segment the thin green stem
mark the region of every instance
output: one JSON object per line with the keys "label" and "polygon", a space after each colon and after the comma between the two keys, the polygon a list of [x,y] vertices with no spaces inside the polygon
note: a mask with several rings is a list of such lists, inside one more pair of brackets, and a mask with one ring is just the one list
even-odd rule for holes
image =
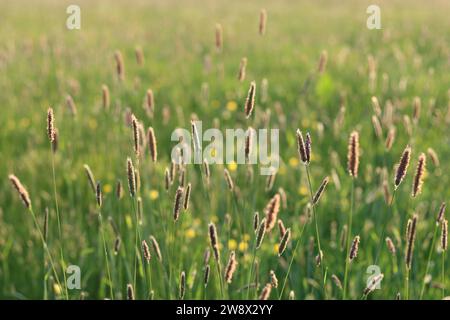
{"label": "thin green stem", "polygon": [[345,263],[344,284],[343,295],[343,299],[344,301],[347,297],[348,276],[349,266],[350,260],[349,262],[350,241],[352,234],[352,219],[354,207],[354,178],[352,178],[351,195],[351,206],[349,215],[348,220],[348,229],[346,243],[346,250]]}
{"label": "thin green stem", "polygon": [[315,229],[318,248],[319,251],[321,270],[322,286],[325,299],[326,299],[327,295],[325,286],[324,269],[324,262],[323,253],[321,248],[320,235],[318,225],[318,219],[315,207],[315,205],[313,202],[313,194],[312,187],[308,165],[305,165],[310,194],[310,199],[312,207],[315,224]]}
{"label": "thin green stem", "polygon": [[283,293],[287,282],[288,276],[289,278],[291,268],[297,252],[298,245],[300,244],[305,227],[307,223],[305,222],[303,225],[301,232],[298,239],[297,240],[289,265],[286,275],[284,279],[283,284],[281,291],[279,295],[279,300],[281,300]]}
{"label": "thin green stem", "polygon": [[63,252],[63,243],[61,227],[61,222],[59,208],[57,193],[56,183],[55,162],[54,157],[54,153],[52,148],[52,144],[50,141],[50,151],[52,163],[52,169],[53,187],[54,195],[55,207],[57,215],[57,220],[58,228],[60,243],[60,253],[63,272],[64,282],[65,283],[64,287],[67,301],[69,298],[67,286],[66,271],[65,272],[66,265]]}
{"label": "thin green stem", "polygon": [[56,280],[60,288],[62,288],[58,275],[56,271],[55,265],[52,257],[47,245],[47,243],[41,231],[34,212],[31,206],[29,209],[29,211],[31,214],[37,230],[41,239],[42,244],[49,258],[50,263]]}
{"label": "thin green stem", "polygon": [[409,277],[410,271],[408,267],[406,267],[405,285],[405,299],[408,300],[409,300]]}
{"label": "thin green stem", "polygon": [[101,213],[101,209],[99,207],[99,218],[101,237],[102,235],[103,246],[105,258],[107,273],[109,283],[110,293],[111,299],[114,300],[113,288],[113,284],[109,264],[109,260],[107,248],[104,231],[102,215]]}
{"label": "thin green stem", "polygon": [[429,251],[426,267],[424,277],[422,283],[421,291],[420,295],[419,300],[422,300],[424,294],[426,282],[426,279],[431,261],[432,256],[435,246],[435,242],[437,237],[437,233],[439,224],[437,222],[435,225],[432,241]]}
{"label": "thin green stem", "polygon": [[249,297],[250,287],[252,275],[253,275],[253,270],[255,265],[256,253],[256,240],[255,238],[254,242],[252,258],[252,262],[251,267],[249,274],[248,280],[247,291],[247,296],[246,298],[248,301]]}
{"label": "thin green stem", "polygon": [[442,299],[446,298],[445,297],[445,249],[442,253],[442,271],[441,275],[442,287]]}

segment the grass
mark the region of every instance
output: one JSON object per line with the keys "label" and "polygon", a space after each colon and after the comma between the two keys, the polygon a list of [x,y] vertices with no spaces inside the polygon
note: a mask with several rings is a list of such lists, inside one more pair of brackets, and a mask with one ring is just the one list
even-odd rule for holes
{"label": "grass", "polygon": [[[65,28],[67,3],[53,0],[39,1],[20,0],[0,3],[0,103],[2,107],[0,126],[0,299],[98,299],[127,297],[127,283],[132,285],[136,299],[165,299],[178,299],[181,271],[186,271],[184,299],[258,298],[274,270],[280,281],[280,288],[271,290],[270,299],[287,299],[292,289],[296,299],[342,299],[344,292],[325,278],[333,274],[343,281],[346,299],[394,299],[399,291],[410,299],[443,299],[450,283],[444,272],[450,255],[441,253],[435,219],[441,203],[449,200],[450,139],[449,54],[450,33],[441,31],[450,29],[448,1],[439,0],[427,5],[420,1],[380,1],[382,30],[367,30],[366,1],[349,1],[344,4],[321,1],[222,1],[199,4],[194,1],[116,1],[111,6],[99,1],[81,0],[81,30],[70,31]],[[185,185],[192,184],[188,211],[182,210],[175,224],[172,216],[175,193],[179,184],[178,173],[166,192],[164,180],[172,149],[178,141],[170,141],[174,128],[190,129],[190,119],[201,119],[204,133],[207,128],[280,128],[280,166],[271,190],[265,191],[265,177],[259,175],[260,165],[209,164],[211,176],[207,178],[200,166],[186,165]],[[279,233],[268,232],[256,254],[259,268],[255,268],[252,220],[255,211],[261,212],[280,187],[285,190],[288,208],[281,207],[278,216],[293,233],[284,255],[278,257]],[[133,161],[140,173],[141,187],[132,199],[127,189],[126,159],[133,154],[133,130],[124,121],[129,109],[147,129],[151,126],[158,141],[156,162],[152,161],[147,145]],[[209,244],[208,225],[211,221],[216,224],[222,259],[235,250],[238,264],[231,283],[223,286],[223,268],[210,258],[210,281],[205,289],[203,254]],[[386,205],[382,187],[384,180],[393,191],[395,167],[406,144],[412,145],[411,163],[406,176],[395,194],[395,205]],[[440,162],[439,167],[429,158],[422,192],[411,202],[411,190],[417,156],[429,148],[435,150]],[[361,156],[358,180],[350,184],[346,165],[348,135],[355,129],[359,134]],[[411,270],[405,268],[405,221],[416,213],[419,217]],[[296,142],[296,128],[312,135],[311,165],[300,171]],[[319,202],[320,214],[307,217],[303,213],[314,192],[308,182],[319,182],[327,175],[331,180]],[[58,134],[58,149],[50,160],[46,124],[46,110],[53,106]],[[34,207],[31,219],[8,179],[10,173],[17,175],[29,193]],[[103,199],[101,217],[83,167],[86,162],[102,185]],[[149,266],[141,257],[141,243],[152,235],[158,240],[163,258],[160,264],[152,247]],[[81,289],[67,290],[63,268],[72,264],[81,267]],[[384,275],[379,288],[364,296],[368,278],[367,269],[375,263]],[[349,240],[359,233],[361,237],[358,256],[351,263],[351,273],[345,270]],[[377,137],[372,124],[372,95],[380,100],[382,137]],[[250,119],[246,119],[244,107],[251,81],[256,83],[255,105]],[[117,79],[114,53],[119,49],[124,61],[124,81]],[[332,235],[333,224],[338,235],[347,224],[347,241],[343,249]],[[154,92],[153,117],[143,107],[148,88]],[[223,48],[219,52],[215,47],[215,24],[222,25]],[[259,34],[259,14],[264,7],[268,11],[264,37]],[[391,150],[385,150],[385,138],[394,125],[397,131]],[[394,260],[385,244],[385,236],[391,237],[398,252]],[[109,87],[110,108],[103,108],[102,85]],[[322,51],[327,51],[327,63],[322,73],[316,72]],[[75,117],[66,106],[66,96],[71,95],[78,109]],[[237,79],[242,58],[248,58],[243,82]],[[415,96],[421,99],[421,115],[413,121]],[[375,60],[375,80],[369,79],[368,56]],[[224,178],[224,168],[229,171],[234,187],[231,194]],[[124,197],[115,197],[116,181],[123,181]],[[49,211],[47,240],[42,236],[46,207]],[[142,225],[138,224],[137,197],[142,197]],[[136,63],[135,47],[143,49],[143,64]],[[322,250],[324,256],[321,266],[317,267],[315,257]],[[122,245],[117,255],[112,254],[118,236]],[[394,105],[392,118],[386,113],[388,100]],[[405,115],[414,126],[409,131]]]}

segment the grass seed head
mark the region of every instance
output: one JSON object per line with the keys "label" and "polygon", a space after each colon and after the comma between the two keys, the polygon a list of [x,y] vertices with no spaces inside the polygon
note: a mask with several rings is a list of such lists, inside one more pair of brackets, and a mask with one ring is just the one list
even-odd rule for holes
{"label": "grass seed head", "polygon": [[18,178],[13,174],[10,174],[9,176],[9,180],[10,180],[14,188],[15,188],[19,195],[26,208],[31,209],[31,201],[28,193],[26,189],[22,184]]}
{"label": "grass seed head", "polygon": [[399,163],[396,170],[394,184],[396,190],[406,175],[410,160],[411,153],[411,149],[409,145],[404,149],[404,150]]}

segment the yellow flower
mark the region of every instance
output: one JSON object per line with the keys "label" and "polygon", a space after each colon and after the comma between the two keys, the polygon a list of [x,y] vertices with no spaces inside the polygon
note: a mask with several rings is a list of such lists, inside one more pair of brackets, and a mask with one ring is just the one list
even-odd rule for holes
{"label": "yellow flower", "polygon": [[239,251],[243,252],[247,250],[248,248],[248,243],[243,241],[242,240],[239,244]]}
{"label": "yellow flower", "polygon": [[229,101],[226,106],[227,110],[231,111],[235,111],[237,108],[237,103],[234,101]]}
{"label": "yellow flower", "polygon": [[232,239],[231,238],[228,242],[228,246],[229,250],[235,250],[237,248],[237,244],[236,240]]}
{"label": "yellow flower", "polygon": [[243,240],[246,242],[250,240],[250,235],[246,233],[243,235]]}
{"label": "yellow flower", "polygon": [[298,193],[303,196],[309,195],[308,194],[308,189],[304,186],[300,186],[298,190]]}
{"label": "yellow flower", "polygon": [[125,217],[125,221],[128,228],[131,229],[132,227],[132,219],[130,215],[128,214],[126,214]]}
{"label": "yellow flower", "polygon": [[112,186],[109,184],[105,184],[103,187],[103,192],[106,193],[110,193],[112,190]]}
{"label": "yellow flower", "polygon": [[228,164],[228,169],[232,172],[236,171],[237,170],[237,166],[236,162],[232,161],[232,162]]}
{"label": "yellow flower", "polygon": [[219,218],[215,215],[211,217],[211,221],[215,223],[217,223],[218,219]]}
{"label": "yellow flower", "polygon": [[156,200],[159,196],[159,192],[156,190],[152,189],[151,191],[150,189],[149,195],[151,200]]}
{"label": "yellow flower", "polygon": [[54,283],[53,285],[53,289],[56,296],[61,295],[62,290],[60,285],[56,283]]}
{"label": "yellow flower", "polygon": [[274,249],[274,253],[277,254],[278,254],[279,246],[279,244],[275,244],[273,248]]}
{"label": "yellow flower", "polygon": [[194,229],[193,228],[189,228],[188,231],[187,229],[185,234],[187,238],[191,239],[195,237],[196,235],[196,233]]}
{"label": "yellow flower", "polygon": [[291,157],[289,160],[289,165],[292,167],[297,167],[299,163],[299,161],[297,157]]}

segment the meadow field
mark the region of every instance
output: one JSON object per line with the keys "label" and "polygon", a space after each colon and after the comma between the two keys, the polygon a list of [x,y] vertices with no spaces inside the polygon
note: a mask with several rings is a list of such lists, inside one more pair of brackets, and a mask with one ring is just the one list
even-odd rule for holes
{"label": "meadow field", "polygon": [[[443,299],[449,296],[450,255],[447,249],[447,206],[450,194],[450,2],[445,0],[425,1],[298,1],[290,0],[262,1],[126,0],[112,1],[0,0],[0,299]],[[172,133],[179,127],[198,134],[191,120],[202,120],[203,133],[207,129],[279,129],[279,168],[270,175],[260,175],[261,164],[224,163],[174,164]],[[81,8],[81,29],[68,30],[66,7],[75,4]],[[376,3],[381,10],[381,29],[368,30],[366,8]]]}

